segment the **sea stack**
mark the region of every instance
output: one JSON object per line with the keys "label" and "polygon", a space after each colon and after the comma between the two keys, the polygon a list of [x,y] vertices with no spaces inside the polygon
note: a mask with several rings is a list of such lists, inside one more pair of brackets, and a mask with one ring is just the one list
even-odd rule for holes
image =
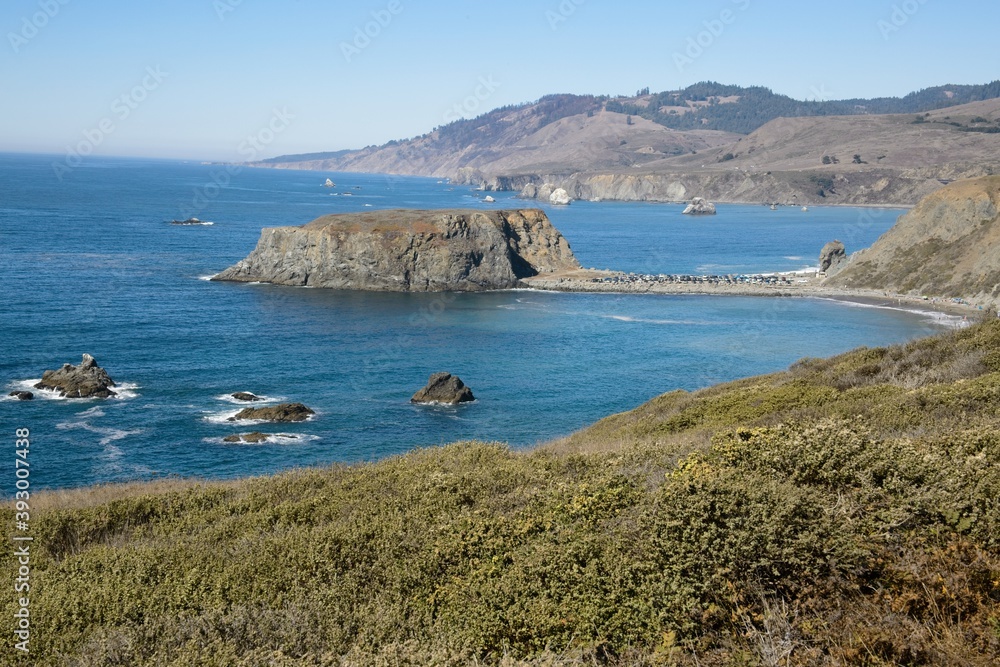
{"label": "sea stack", "polygon": [[700,197],[696,197],[691,202],[683,211],[683,214],[690,215],[714,215],[717,213],[715,204],[711,203]]}
{"label": "sea stack", "polygon": [[115,396],[116,392],[110,389],[116,384],[104,369],[98,366],[93,356],[84,353],[80,365],[76,366],[67,363],[57,370],[44,371],[41,381],[33,386],[37,389],[45,389],[58,391],[61,396],[69,398],[107,398]]}
{"label": "sea stack", "polygon": [[522,279],[537,275],[581,268],[566,240],[540,209],[514,210],[394,210],[324,216],[301,227],[263,228],[257,247],[248,257],[214,277],[213,281],[264,282],[285,285],[380,291],[479,291],[520,287]]}
{"label": "sea stack", "polygon": [[441,372],[431,375],[426,386],[414,394],[410,403],[431,404],[457,404],[465,402],[470,402],[475,400],[473,393],[464,383],[461,379],[448,373]]}

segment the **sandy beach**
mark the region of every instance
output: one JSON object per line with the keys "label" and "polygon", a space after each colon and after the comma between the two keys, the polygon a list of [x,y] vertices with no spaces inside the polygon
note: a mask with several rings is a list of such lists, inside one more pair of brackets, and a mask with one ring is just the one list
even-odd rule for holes
{"label": "sandy beach", "polygon": [[819,298],[841,301],[872,307],[889,308],[918,312],[943,314],[959,318],[972,318],[983,312],[981,305],[962,300],[905,295],[873,290],[834,288],[822,285],[822,277],[817,273],[762,274],[733,276],[659,275],[642,275],[594,269],[582,269],[530,278],[523,280],[530,289],[567,292],[655,294],[678,295],[688,294],[707,295]]}

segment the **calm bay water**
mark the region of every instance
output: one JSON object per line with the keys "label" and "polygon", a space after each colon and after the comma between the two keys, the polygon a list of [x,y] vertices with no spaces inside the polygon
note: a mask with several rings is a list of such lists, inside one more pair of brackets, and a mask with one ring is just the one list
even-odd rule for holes
{"label": "calm bay water", "polygon": [[[813,300],[683,296],[562,294],[522,291],[482,294],[377,294],[215,283],[204,280],[249,253],[264,226],[302,224],[322,214],[377,208],[486,207],[472,190],[430,179],[245,169],[222,177],[218,166],[149,160],[93,159],[58,180],[51,169],[52,156],[0,155],[0,231],[2,295],[0,299],[0,384],[4,394],[88,352],[126,389],[120,399],[0,401],[0,419],[12,449],[15,427],[32,429],[31,486],[52,488],[178,475],[220,478],[261,474],[295,466],[377,459],[421,446],[474,438],[527,446],[557,437],[674,388],[687,389],[783,368],[802,356],[824,356],[856,347],[901,341],[940,330],[941,324],[918,314]],[[685,219],[676,205],[581,202],[548,211],[585,266],[643,272],[728,273],[801,269],[814,264],[822,243],[840,237],[851,251],[869,245],[892,224],[900,211],[720,206],[716,218]],[[225,396],[239,390],[310,405],[319,415],[305,424],[238,427],[224,420],[240,408]],[[410,406],[408,397],[441,369],[457,373],[475,390],[477,402],[456,408]],[[222,444],[228,434],[255,429],[298,436],[255,446]],[[180,228],[166,222],[193,215],[215,224]],[[13,493],[13,469],[0,477],[0,491]],[[525,205],[500,192],[495,208]],[[339,185],[332,192],[320,186],[328,175]]]}

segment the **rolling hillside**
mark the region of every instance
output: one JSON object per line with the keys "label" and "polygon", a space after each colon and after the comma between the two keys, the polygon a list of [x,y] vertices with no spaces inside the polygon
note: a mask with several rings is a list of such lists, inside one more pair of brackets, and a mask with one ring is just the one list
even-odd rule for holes
{"label": "rolling hillside", "polygon": [[[265,167],[421,175],[447,178],[489,190],[521,190],[526,184],[553,183],[579,199],[677,201],[698,195],[722,202],[774,202],[792,204],[911,205],[950,180],[1000,173],[1000,99],[994,97],[957,105],[959,101],[997,94],[1000,85],[931,88],[901,99],[791,104],[766,89],[740,89],[709,84],[674,94],[674,108],[661,107],[662,113],[629,113],[663,101],[663,94],[620,99],[566,95],[547,96],[535,103],[497,109],[475,119],[457,121],[417,138],[354,151],[278,157],[255,165]],[[753,119],[754,130],[746,136],[711,127],[742,127],[719,120],[728,118]],[[664,120],[678,116],[701,119],[686,129],[668,128]],[[874,115],[869,109],[924,109],[929,111]],[[734,94],[725,97],[705,95],[711,91]],[[852,115],[825,115],[851,109]],[[784,111],[794,117],[774,117]]]}

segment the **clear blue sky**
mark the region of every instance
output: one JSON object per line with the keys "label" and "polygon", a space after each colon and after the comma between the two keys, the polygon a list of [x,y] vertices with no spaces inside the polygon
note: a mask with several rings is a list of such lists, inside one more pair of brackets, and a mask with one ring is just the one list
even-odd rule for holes
{"label": "clear blue sky", "polygon": [[[0,151],[66,152],[66,148],[89,142],[94,154],[228,160],[248,158],[247,136],[257,137],[256,157],[360,147],[420,134],[461,114],[472,116],[498,106],[532,100],[549,93],[631,94],[645,85],[658,92],[705,80],[745,85],[760,84],[799,99],[898,95],[944,83],[984,83],[1000,77],[1000,50],[995,47],[1000,5],[994,0],[852,0],[792,3],[773,0],[712,0],[701,2],[638,2],[626,0],[513,0],[503,3],[396,0],[368,0],[336,3],[311,0],[178,0],[159,2],[114,0],[5,0],[0,9],[0,88]],[[354,40],[365,27],[376,36]],[[701,53],[688,41],[701,39]],[[275,118],[275,109],[293,118]]]}

